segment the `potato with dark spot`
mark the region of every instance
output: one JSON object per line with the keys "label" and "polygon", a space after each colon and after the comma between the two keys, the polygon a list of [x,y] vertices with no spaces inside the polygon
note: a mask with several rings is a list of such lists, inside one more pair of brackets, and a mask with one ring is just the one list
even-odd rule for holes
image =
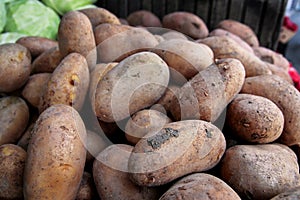
{"label": "potato with dark spot", "polygon": [[63,59],[59,65],[52,74],[50,78],[40,101],[39,110],[41,112],[51,105],[60,104],[64,104],[72,106],[77,110],[80,110],[83,104],[86,95],[88,91],[89,81],[89,71],[87,63],[85,58],[81,54],[75,53],[71,53]]}
{"label": "potato with dark spot", "polygon": [[97,193],[96,188],[94,183],[93,178],[91,174],[87,172],[84,172],[80,184],[75,200],[95,200],[100,199]]}
{"label": "potato with dark spot", "polygon": [[26,156],[26,151],[25,151],[20,147],[16,145],[12,144],[5,144],[0,146],[0,199],[23,199],[23,176],[25,164]]}
{"label": "potato with dark spot", "polygon": [[129,25],[134,26],[154,27],[161,27],[162,25],[160,19],[153,13],[147,10],[139,10],[131,13],[127,16],[127,20],[129,24]]}
{"label": "potato with dark spot", "polygon": [[0,45],[0,64],[1,62],[0,69],[0,92],[12,92],[20,88],[25,84],[29,77],[31,72],[31,56],[29,50],[25,47],[19,44],[13,43],[8,43]]}
{"label": "potato with dark spot", "polygon": [[18,97],[12,96],[6,96],[8,97],[4,97],[0,98],[0,145],[4,144],[13,143],[17,142],[18,140],[21,136],[26,128],[28,124],[29,118],[29,109],[25,101],[22,99]]}
{"label": "potato with dark spot", "polygon": [[280,109],[273,102],[266,98],[259,96],[248,94],[238,94],[234,100],[228,105],[226,115],[226,124],[230,129],[233,134],[237,136],[241,139],[249,142],[260,143],[270,143],[274,141],[279,138],[283,130],[284,124],[284,117]]}
{"label": "potato with dark spot", "polygon": [[70,200],[75,199],[83,175],[86,158],[86,150],[84,146],[86,139],[86,130],[83,122],[77,111],[73,108],[67,105],[54,105],[46,109],[39,117],[35,124],[27,150],[27,158],[25,163],[24,178],[24,195],[25,199],[59,199]]}
{"label": "potato with dark spot", "polygon": [[162,195],[159,200],[187,199],[216,200],[240,200],[240,198],[236,192],[229,186],[225,182],[218,178],[209,174],[201,173],[196,173],[189,175],[180,179],[169,189]]}
{"label": "potato with dark spot", "polygon": [[136,144],[129,158],[128,164],[128,168],[130,175],[132,181],[141,186],[156,186],[163,185],[185,175],[195,172],[199,172],[208,170],[214,167],[220,160],[225,151],[226,142],[222,132],[217,127],[210,123],[200,120],[186,120],[166,124],[161,130],[155,133],[149,133]]}

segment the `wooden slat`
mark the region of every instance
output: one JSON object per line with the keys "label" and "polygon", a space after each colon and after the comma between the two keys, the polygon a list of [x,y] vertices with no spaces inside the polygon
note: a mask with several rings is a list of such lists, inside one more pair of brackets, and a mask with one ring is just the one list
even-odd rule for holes
{"label": "wooden slat", "polygon": [[183,3],[183,10],[187,12],[195,13],[195,0],[185,0]]}
{"label": "wooden slat", "polygon": [[118,16],[119,16],[119,11],[118,6],[115,6],[119,3],[118,2],[117,0],[107,0],[105,3],[105,8],[109,10],[111,12]]}
{"label": "wooden slat", "polygon": [[242,22],[246,24],[250,27],[251,27],[253,31],[257,34],[258,34],[260,25],[261,24],[260,20],[261,22],[262,17],[264,14],[265,9],[264,8],[266,5],[267,1],[265,0],[248,0],[247,2],[247,6],[245,11],[244,18]]}
{"label": "wooden slat", "polygon": [[174,0],[166,0],[166,14],[173,12],[178,11],[178,1]]}
{"label": "wooden slat", "polygon": [[166,1],[164,0],[152,0],[152,12],[158,16],[160,18],[161,18],[165,15]]}
{"label": "wooden slat", "polygon": [[277,50],[278,45],[279,41],[278,41],[281,28],[282,28],[283,21],[285,14],[286,7],[288,2],[288,0],[282,0],[281,3],[281,7],[280,11],[278,15],[278,19],[275,29],[277,31],[274,31],[273,36],[272,42],[273,40],[272,46],[270,46],[271,49],[276,50]]}
{"label": "wooden slat", "polygon": [[152,10],[152,0],[142,0],[142,9],[150,11]]}
{"label": "wooden slat", "polygon": [[241,21],[242,17],[243,7],[244,9],[245,0],[230,0],[229,11],[227,17],[227,18],[232,19],[237,21]]}
{"label": "wooden slat", "polygon": [[211,3],[210,5],[211,0],[197,0],[196,3],[196,9],[195,14],[199,16],[206,24],[209,24],[210,15],[210,11]]}
{"label": "wooden slat", "polygon": [[141,9],[142,7],[141,0],[128,0],[128,14],[129,14],[133,12]]}
{"label": "wooden slat", "polygon": [[212,2],[211,15],[210,21],[208,27],[209,29],[213,29],[221,20],[226,19],[227,15],[227,12],[228,0],[217,0],[219,1],[214,1]]}
{"label": "wooden slat", "polygon": [[117,12],[118,17],[122,18],[126,18],[128,15],[128,1],[120,0],[118,0],[118,5],[116,5],[118,8],[118,14]]}

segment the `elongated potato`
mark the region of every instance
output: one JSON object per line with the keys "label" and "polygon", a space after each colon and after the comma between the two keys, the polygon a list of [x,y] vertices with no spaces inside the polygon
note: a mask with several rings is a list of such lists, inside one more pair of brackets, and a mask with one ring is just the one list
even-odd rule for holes
{"label": "elongated potato", "polygon": [[58,104],[64,104],[72,106],[79,111],[82,106],[85,98],[88,91],[89,81],[89,71],[87,63],[85,58],[81,54],[75,53],[71,53],[63,59],[59,65],[52,74],[45,90],[40,101],[39,110],[41,112],[51,105]]}
{"label": "elongated potato", "polygon": [[195,172],[201,172],[213,168],[220,160],[225,150],[225,139],[221,131],[211,123],[199,120],[187,120],[185,121],[180,121],[167,124],[159,131],[156,133],[150,133],[140,140],[135,146],[129,158],[128,167],[131,178],[136,184],[146,186],[156,186],[165,184],[185,175]]}
{"label": "elongated potato", "polygon": [[96,49],[96,45],[94,37],[93,30],[91,23],[88,17],[84,14],[78,11],[71,11],[65,14],[64,14],[61,20],[58,30],[58,39],[59,49],[63,57],[69,54],[74,52],[79,53],[85,57],[88,63],[89,69],[93,69],[95,67],[97,58]]}
{"label": "elongated potato", "polygon": [[243,66],[239,60],[227,58],[229,59],[221,59],[196,75],[188,82],[182,86],[173,99],[171,103],[171,111],[172,115],[177,121],[183,119],[199,119],[212,122],[216,120],[228,104],[241,89],[244,83],[245,77],[245,71]]}
{"label": "elongated potato", "polygon": [[299,177],[299,168],[296,155],[291,149],[284,145],[280,144],[261,144],[259,145],[237,145],[232,147],[227,150],[223,159],[220,165],[220,174],[221,179],[228,183],[240,196],[243,199],[255,199],[253,200],[269,199],[276,195],[294,187],[300,186]]}
{"label": "elongated potato", "polygon": [[134,26],[154,27],[162,27],[162,25],[160,19],[153,13],[147,10],[140,10],[132,12],[128,15],[127,20],[129,24],[129,25]]}
{"label": "elongated potato", "polygon": [[237,35],[250,45],[252,47],[258,47],[259,45],[259,41],[256,35],[252,29],[247,25],[235,20],[225,19],[227,20],[222,20],[217,26],[217,28],[220,28],[228,31],[236,35]]}
{"label": "elongated potato", "polygon": [[150,188],[139,186],[135,184],[130,180],[127,169],[129,156],[132,151],[133,147],[128,145],[122,144],[115,144],[108,147],[98,155],[93,164],[93,175],[97,190],[100,197],[104,200],[127,199],[138,199],[143,200],[154,199],[158,199],[160,195],[159,188]]}
{"label": "elongated potato", "polygon": [[284,116],[284,128],[283,132],[280,137],[280,142],[289,146],[295,145],[300,142],[300,94],[298,90],[294,86],[277,76],[273,75],[261,75],[263,76],[252,77],[246,78],[245,83],[241,91],[241,93],[253,94],[267,98],[274,102],[281,110]]}
{"label": "elongated potato", "polygon": [[27,153],[27,158],[25,163],[24,178],[24,195],[25,199],[62,199],[67,200],[75,199],[80,183],[83,174],[86,157],[86,150],[84,146],[86,138],[86,130],[82,120],[76,110],[69,106],[60,104],[61,105],[54,105],[45,110],[39,117],[32,132],[32,137],[28,146]]}
{"label": "elongated potato", "polygon": [[238,94],[235,99],[231,102],[227,108],[226,117],[226,124],[230,129],[233,134],[237,136],[241,139],[249,142],[262,143],[269,143],[274,141],[279,138],[283,130],[284,124],[284,117],[280,109],[270,100],[266,98],[259,96],[248,94]]}
{"label": "elongated potato", "polygon": [[180,179],[167,191],[162,195],[159,200],[187,199],[191,199],[212,200],[210,199],[219,200],[240,200],[240,198],[236,192],[222,180],[214,176],[208,174],[202,173],[196,173],[189,175]]}
{"label": "elongated potato", "polygon": [[256,56],[250,53],[239,45],[239,44],[232,39],[228,37],[224,36],[212,36],[199,41],[200,42],[207,45],[213,50],[215,58],[219,59],[220,58],[235,58],[241,61],[245,68],[246,72],[246,77],[255,76],[265,74],[271,74],[271,72],[266,63],[261,60]]}
{"label": "elongated potato", "polygon": [[167,65],[160,57],[153,53],[149,52],[141,52],[128,57],[121,62],[106,74],[104,76],[98,83],[95,94],[95,112],[97,117],[104,122],[112,122],[119,121],[142,109],[150,106],[156,102],[164,93],[169,81],[169,70]]}

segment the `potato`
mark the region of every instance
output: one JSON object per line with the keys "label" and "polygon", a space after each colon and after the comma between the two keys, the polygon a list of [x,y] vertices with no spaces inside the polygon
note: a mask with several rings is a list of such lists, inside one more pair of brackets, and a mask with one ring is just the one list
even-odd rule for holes
{"label": "potato", "polygon": [[115,24],[121,24],[118,18],[111,12],[104,8],[97,7],[95,8],[87,8],[79,10],[81,12],[85,14],[89,19],[91,23],[93,28],[97,27],[100,24],[106,23]]}
{"label": "potato", "polygon": [[129,25],[128,21],[127,20],[123,18],[119,18],[120,23],[124,25]]}
{"label": "potato", "polygon": [[168,40],[162,42],[150,50],[155,53],[161,57],[168,65],[171,69],[170,71],[173,78],[176,82],[178,78],[175,76],[182,76],[187,79],[189,79],[196,75],[200,71],[201,71],[213,63],[214,56],[212,50],[206,45],[180,39],[174,39]]}
{"label": "potato", "polygon": [[300,198],[300,187],[295,187],[297,188],[293,188],[289,190],[279,194],[269,200],[296,200]]}
{"label": "potato", "polygon": [[78,11],[71,11],[65,14],[64,14],[61,20],[58,30],[58,43],[61,54],[64,57],[73,52],[79,53],[85,57],[88,63],[89,69],[93,69],[95,67],[97,58],[96,49],[96,45],[92,26],[90,21],[88,17],[84,14]]}
{"label": "potato", "polygon": [[16,43],[20,44],[27,48],[30,51],[32,59],[37,57],[44,52],[52,48],[57,47],[58,47],[58,42],[54,40],[48,38],[37,36],[24,36],[26,37],[22,37],[17,40]]}
{"label": "potato", "polygon": [[223,29],[228,31],[240,37],[252,47],[258,47],[259,45],[259,41],[256,35],[252,29],[247,25],[235,20],[227,19],[219,22],[219,23],[217,26],[217,28]]}
{"label": "potato", "polygon": [[29,77],[31,72],[31,56],[29,50],[25,47],[19,44],[13,43],[8,43],[0,45],[0,64],[1,62],[0,69],[0,92],[12,92],[20,88],[25,84]]}
{"label": "potato", "polygon": [[162,25],[160,19],[153,13],[147,10],[138,10],[129,14],[126,18],[129,24],[129,25],[134,26],[154,27],[162,27]]}
{"label": "potato", "polygon": [[244,93],[251,94],[261,96],[269,99],[273,102],[279,107],[282,112],[284,116],[284,128],[283,132],[280,137],[280,142],[289,146],[295,145],[300,142],[300,107],[300,94],[298,90],[292,85],[279,77],[275,75],[261,75],[263,76],[252,77],[246,78],[245,83],[240,93]]}
{"label": "potato", "polygon": [[49,73],[39,73],[41,74],[37,74],[30,76],[28,81],[22,91],[22,96],[32,105],[37,108],[38,108],[40,102],[41,96],[41,95],[46,87],[47,84],[51,76],[51,74]]}
{"label": "potato", "polygon": [[85,58],[81,54],[75,53],[71,53],[63,59],[59,65],[52,74],[45,90],[40,101],[39,110],[41,112],[51,105],[58,104],[64,104],[72,106],[77,110],[80,110],[83,104],[86,95],[88,90],[89,82],[89,71],[87,63]]}
{"label": "potato", "polygon": [[250,53],[239,45],[239,44],[232,39],[228,37],[224,36],[212,36],[199,41],[200,42],[207,45],[213,50],[215,58],[217,59],[224,58],[235,58],[241,61],[245,68],[246,72],[246,77],[256,76],[258,75],[267,74],[271,74],[271,72],[266,63],[261,60],[256,56]]}
{"label": "potato", "polygon": [[35,121],[30,124],[28,126],[26,130],[22,135],[20,139],[18,140],[17,145],[21,147],[26,151],[27,151],[27,146],[28,148],[29,141],[31,137],[31,133],[34,127],[35,123]]}
{"label": "potato", "polygon": [[86,161],[89,162],[93,161],[96,156],[108,146],[112,143],[105,137],[106,136],[94,132],[89,130],[87,130],[87,138],[85,146],[87,150]]}
{"label": "potato", "polygon": [[29,109],[25,101],[22,99],[18,97],[12,96],[6,96],[8,97],[4,97],[0,98],[0,145],[17,142],[26,128],[28,124],[29,118]]}
{"label": "potato", "polygon": [[33,72],[36,73],[52,73],[63,59],[63,57],[60,52],[58,47],[54,47],[48,50],[47,50],[37,57],[32,63]]}
{"label": "potato", "polygon": [[283,68],[273,64],[269,63],[267,63],[268,68],[269,68],[273,75],[276,75],[280,77],[288,82],[293,85],[294,85],[294,83],[288,71],[284,69]]}
{"label": "potato", "polygon": [[25,151],[20,147],[16,145],[12,144],[5,144],[0,146],[0,199],[23,199],[23,173],[25,164],[26,156],[26,151]]}
{"label": "potato", "polygon": [[141,52],[130,56],[125,59],[103,76],[103,78],[98,83],[95,94],[95,105],[94,105],[96,116],[101,120],[105,122],[113,122],[122,120],[134,113],[155,103],[164,93],[169,81],[169,70],[167,65],[160,57],[153,53],[149,52]]}
{"label": "potato", "polygon": [[159,188],[152,188],[142,187],[134,184],[129,178],[127,166],[128,164],[128,159],[133,147],[128,145],[122,144],[115,144],[108,147],[98,155],[93,164],[93,175],[96,187],[99,195],[102,200],[129,199],[136,199],[143,200],[158,199],[160,195]]}
{"label": "potato", "polygon": [[87,172],[84,172],[80,184],[75,200],[95,200],[100,199],[97,193],[94,183],[93,178],[91,174]]}
{"label": "potato", "polygon": [[160,35],[155,34],[154,36],[159,43],[164,41],[165,39]]}
{"label": "potato", "polygon": [[128,141],[132,144],[134,145],[143,137],[148,133],[151,132],[156,132],[160,130],[164,125],[171,122],[171,119],[169,118],[164,114],[158,111],[145,109],[137,112],[130,118],[126,124],[125,129],[125,136]]}
{"label": "potato", "polygon": [[66,200],[71,199],[75,199],[80,183],[83,174],[86,157],[86,150],[84,146],[86,138],[86,130],[83,121],[75,109],[67,105],[59,104],[61,105],[54,105],[45,110],[39,117],[32,132],[32,137],[28,146],[27,153],[27,158],[25,163],[24,178],[24,195],[25,199],[62,199]]}
{"label": "potato", "polygon": [[170,13],[164,16],[162,22],[163,27],[166,28],[178,31],[193,38],[193,39],[197,39],[204,38],[208,36],[208,29],[206,25],[202,19],[196,15],[192,13],[180,11]]}
{"label": "potato", "polygon": [[143,186],[154,186],[163,185],[185,175],[195,172],[199,172],[208,170],[214,167],[220,160],[225,150],[225,139],[221,131],[211,123],[199,120],[188,120],[184,121],[180,121],[167,124],[159,131],[155,134],[149,133],[136,144],[129,158],[128,167],[131,179],[133,181],[137,184]]}
{"label": "potato", "polygon": [[[97,47],[98,63],[119,62],[129,56],[138,52],[148,50],[156,46],[158,42],[154,35],[148,31],[142,28],[129,28],[127,31],[123,24],[120,28],[113,29],[109,29],[106,31],[110,31],[113,33],[110,35],[106,35],[111,33],[109,32],[102,34],[110,37],[105,37],[104,36],[105,40],[101,39],[103,41],[99,43],[97,39]],[[119,48],[112,48],[116,46]]]}
{"label": "potato", "polygon": [[245,78],[245,71],[243,66],[239,60],[228,58],[218,60],[216,63],[211,65],[204,70],[200,72],[188,82],[182,86],[177,94],[173,99],[171,103],[171,113],[175,120],[190,119],[199,119],[211,122],[213,122],[217,119],[228,104],[242,88]]}
{"label": "potato", "polygon": [[177,39],[188,40],[188,38],[186,37],[187,36],[179,32],[175,31],[171,31],[173,30],[169,31],[165,33],[164,32],[161,36],[166,40]]}
{"label": "potato", "polygon": [[240,198],[234,190],[228,186],[225,182],[218,178],[209,174],[201,173],[195,173],[190,175],[189,175],[180,179],[167,191],[160,197],[160,200],[186,199],[191,199],[212,200],[210,199],[219,200],[240,200]]}
{"label": "potato", "polygon": [[299,167],[297,163],[297,158],[294,152],[286,146],[281,144],[261,144],[259,145],[237,145],[232,147],[227,150],[220,166],[220,177],[226,182],[239,194],[242,199],[269,199],[278,194],[294,187],[299,186]]}
{"label": "potato", "polygon": [[226,117],[226,125],[230,128],[230,132],[237,136],[241,139],[249,142],[262,143],[269,143],[273,142],[278,139],[281,134],[283,130],[284,124],[284,117],[281,111],[273,102],[266,98],[259,96],[248,94],[238,94],[235,99],[231,102],[227,108]]}

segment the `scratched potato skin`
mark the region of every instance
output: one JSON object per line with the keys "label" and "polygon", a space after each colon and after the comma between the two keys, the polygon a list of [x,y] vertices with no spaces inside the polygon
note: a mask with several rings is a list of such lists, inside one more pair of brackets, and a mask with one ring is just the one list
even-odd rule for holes
{"label": "scratched potato skin", "polygon": [[195,172],[199,172],[208,170],[215,166],[220,160],[225,151],[225,139],[221,131],[212,124],[201,120],[185,120],[166,124],[157,134],[149,133],[136,144],[130,156],[128,165],[129,173],[132,181],[139,185],[146,186],[156,186],[165,184],[185,175]]}

